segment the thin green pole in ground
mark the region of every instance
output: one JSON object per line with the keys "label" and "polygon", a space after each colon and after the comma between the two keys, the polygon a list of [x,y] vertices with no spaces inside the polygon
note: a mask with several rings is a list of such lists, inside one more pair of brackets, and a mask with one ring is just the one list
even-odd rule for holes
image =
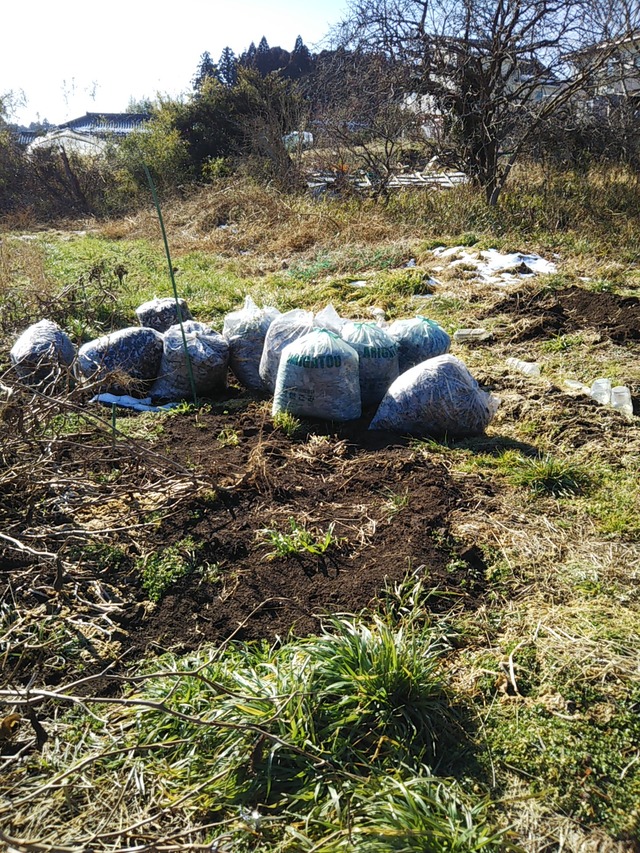
{"label": "thin green pole in ground", "polygon": [[114,448],[116,444],[116,404],[112,402],[111,417],[112,442]]}
{"label": "thin green pole in ground", "polygon": [[197,395],[194,377],[184,328],[182,315],[168,242],[160,205],[153,180],[147,165],[143,161],[142,165],[149,184],[159,221],[163,240],[176,307],[178,320],[180,327],[187,368],[193,399],[193,404],[197,405]]}

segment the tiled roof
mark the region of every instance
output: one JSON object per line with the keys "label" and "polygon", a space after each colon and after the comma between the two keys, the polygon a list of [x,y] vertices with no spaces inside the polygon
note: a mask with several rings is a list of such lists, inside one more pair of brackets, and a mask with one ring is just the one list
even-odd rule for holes
{"label": "tiled roof", "polygon": [[38,135],[36,131],[19,129],[15,131],[18,144],[22,146],[26,146],[35,139],[37,135]]}
{"label": "tiled roof", "polygon": [[70,128],[79,133],[90,133],[94,135],[110,135],[123,136],[139,128],[152,117],[147,113],[88,113],[83,116],[60,125],[61,128]]}

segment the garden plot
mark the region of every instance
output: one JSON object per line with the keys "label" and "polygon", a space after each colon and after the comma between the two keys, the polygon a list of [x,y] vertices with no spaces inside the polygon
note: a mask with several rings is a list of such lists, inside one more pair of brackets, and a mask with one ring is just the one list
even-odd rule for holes
{"label": "garden plot", "polygon": [[[370,432],[367,418],[341,424],[272,416],[268,400],[235,386],[197,407],[181,403],[173,412],[116,412],[115,425],[81,388],[65,399],[44,398],[18,386],[2,405],[4,466],[0,483],[2,661],[0,755],[6,769],[0,823],[15,849],[82,848],[109,851],[166,847],[312,849],[337,838],[344,848],[387,828],[382,810],[401,818],[388,828],[415,850],[440,808],[449,815],[437,832],[466,832],[470,849],[500,850],[513,838],[526,849],[594,850],[604,837],[611,850],[632,851],[638,831],[637,627],[640,525],[637,462],[640,445],[639,423],[591,399],[562,392],[562,378],[600,371],[638,391],[635,303],[619,295],[520,279],[514,294],[465,283],[461,268],[458,292],[434,293],[428,311],[450,334],[461,325],[486,325],[492,337],[451,347],[501,403],[485,435],[456,441]],[[406,314],[414,283],[401,293],[379,287],[371,274],[372,295],[337,282],[314,285],[295,301],[312,310],[334,298],[342,316],[361,316],[378,297],[391,318]],[[540,377],[522,377],[504,366],[512,354],[540,363]],[[312,679],[328,662],[339,670],[340,684]],[[218,324],[246,291],[243,284],[217,311]],[[215,719],[233,720],[240,728],[226,740]],[[517,336],[542,317],[533,334]]]}

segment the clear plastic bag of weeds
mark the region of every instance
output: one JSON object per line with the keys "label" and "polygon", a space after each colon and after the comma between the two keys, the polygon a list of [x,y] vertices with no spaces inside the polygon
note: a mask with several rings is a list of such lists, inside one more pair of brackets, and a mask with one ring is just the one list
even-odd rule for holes
{"label": "clear plastic bag of weeds", "polygon": [[399,368],[400,374],[425,360],[448,353],[451,345],[451,340],[448,334],[436,322],[422,316],[394,321],[386,330],[391,337],[395,340],[399,348]]}
{"label": "clear plastic bag of weeds", "polygon": [[481,389],[462,361],[452,355],[443,355],[425,361],[401,374],[388,390],[368,428],[421,436],[425,435],[461,437],[482,434],[496,413],[499,403],[498,399]]}
{"label": "clear plastic bag of weeds", "polygon": [[68,336],[55,322],[44,319],[30,326],[18,337],[10,351],[10,360],[19,379],[32,385],[51,385],[60,382],[64,383],[67,370],[73,362],[76,354],[76,348]]}
{"label": "clear plastic bag of weeds", "polygon": [[342,328],[347,321],[340,317],[333,304],[329,304],[323,309],[315,315],[314,321],[314,325],[318,328],[326,329],[336,334],[341,334]]}
{"label": "clear plastic bag of weeds", "polygon": [[137,387],[144,391],[157,377],[163,350],[163,335],[151,328],[129,327],[90,341],[80,347],[76,364],[80,375],[86,379],[102,383],[99,390],[117,394],[125,392]]}
{"label": "clear plastic bag of weeds", "polygon": [[[163,333],[173,326],[181,321],[188,321],[193,319],[192,315],[185,300],[181,297],[177,301],[172,297],[157,297],[140,305],[135,312],[142,327],[152,328],[159,332]],[[180,316],[178,316],[178,303],[180,308]]]}
{"label": "clear plastic bag of weeds", "polygon": [[195,321],[183,322],[186,352],[180,324],[170,327],[164,335],[163,351],[158,378],[151,388],[150,395],[153,400],[177,401],[191,398],[193,394],[189,372],[189,361],[194,381],[195,392],[198,397],[210,397],[226,389],[229,358],[229,344],[225,338],[206,325]]}
{"label": "clear plastic bag of weeds", "polygon": [[258,307],[251,297],[247,296],[241,309],[230,313],[225,316],[222,333],[229,345],[229,366],[240,383],[250,390],[260,391],[263,385],[259,370],[266,334],[273,320],[280,315],[278,309],[268,306]]}
{"label": "clear plastic bag of weeds", "polygon": [[399,374],[398,346],[385,330],[373,322],[346,322],[342,329],[342,337],[359,355],[359,376],[362,407],[376,405],[381,401],[390,386]]}
{"label": "clear plastic bag of weeds", "polygon": [[266,334],[259,367],[259,373],[265,390],[271,393],[275,390],[278,368],[282,352],[287,345],[312,331],[314,327],[314,316],[312,312],[295,309],[277,316],[271,323]]}
{"label": "clear plastic bag of weeds", "polygon": [[358,360],[358,354],[352,347],[335,334],[325,329],[317,329],[285,346],[279,365],[272,414],[284,411],[290,412],[296,416],[341,421],[356,419],[361,416],[361,405]]}

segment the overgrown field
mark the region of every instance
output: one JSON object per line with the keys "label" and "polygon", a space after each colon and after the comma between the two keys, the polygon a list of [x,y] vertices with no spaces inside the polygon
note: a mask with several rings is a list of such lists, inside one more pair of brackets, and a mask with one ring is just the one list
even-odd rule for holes
{"label": "overgrown field", "polygon": [[[369,432],[368,419],[339,425],[270,416],[270,401],[232,384],[224,397],[157,414],[97,408],[82,387],[54,399],[19,385],[8,366],[8,351],[18,332],[42,317],[58,321],[77,343],[134,323],[137,304],[171,290],[153,209],[122,221],[66,223],[60,230],[27,230],[7,222],[0,241],[1,431],[0,510],[0,844],[17,851],[92,850],[315,851],[632,851],[640,849],[640,428],[640,190],[633,174],[521,175],[495,211],[471,190],[393,196],[386,206],[353,199],[287,197],[252,184],[218,183],[164,209],[179,290],[195,317],[215,326],[248,295],[281,308],[335,306],[344,317],[366,319],[379,307],[390,319],[422,313],[448,330],[481,326],[491,335],[481,343],[451,345],[481,384],[502,401],[485,437],[463,440]],[[539,253],[558,267],[552,274],[485,281],[461,254],[490,249]],[[589,384],[599,376],[631,387],[636,415],[630,418],[567,386],[566,379]],[[541,365],[540,378],[521,375],[505,363],[512,356]],[[439,246],[463,248],[445,260],[432,251]]]}

